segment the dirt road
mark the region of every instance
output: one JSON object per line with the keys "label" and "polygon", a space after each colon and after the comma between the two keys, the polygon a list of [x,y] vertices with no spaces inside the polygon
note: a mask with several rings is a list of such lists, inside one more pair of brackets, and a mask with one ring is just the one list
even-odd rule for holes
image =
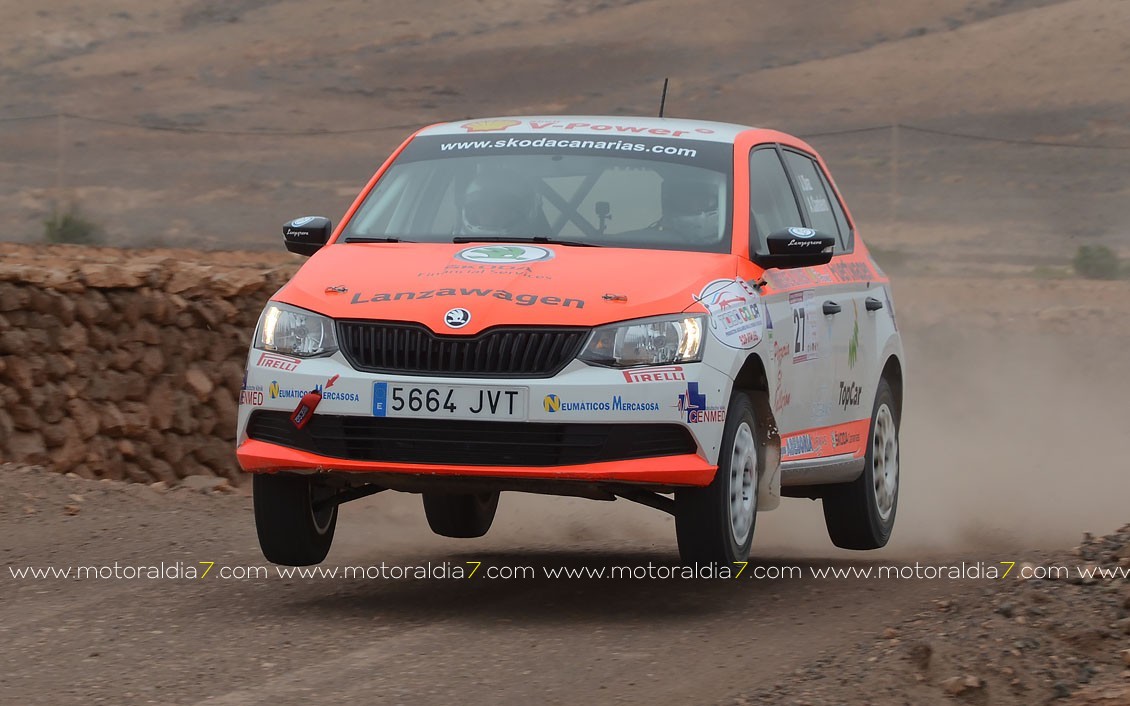
{"label": "dirt road", "polygon": [[[490,537],[474,544],[431,537],[414,496],[378,496],[347,507],[338,528],[340,540],[325,566],[440,565],[470,569],[468,562],[483,562],[479,575],[468,579],[283,579],[270,566],[267,578],[224,580],[220,570],[264,565],[256,547],[249,498],[240,494],[207,496],[186,489],[161,494],[145,487],[64,478],[34,471],[0,475],[2,553],[8,558],[0,615],[3,702],[32,704],[99,703],[254,704],[453,701],[525,703],[533,699],[555,702],[720,702],[791,671],[818,655],[874,639],[885,626],[949,590],[936,582],[898,591],[867,581],[776,580],[704,580],[488,579],[487,567],[575,568],[620,565],[671,567],[677,559],[672,540],[662,538],[665,520],[647,511],[569,501],[510,496]],[[11,567],[114,566],[125,576],[133,566],[176,565],[203,572],[206,562],[216,562],[206,577],[194,579],[13,579]]]}

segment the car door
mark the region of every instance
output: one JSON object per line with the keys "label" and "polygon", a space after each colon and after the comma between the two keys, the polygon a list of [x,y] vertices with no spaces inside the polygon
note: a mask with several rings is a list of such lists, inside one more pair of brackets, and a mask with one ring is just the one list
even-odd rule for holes
{"label": "car door", "polygon": [[875,304],[884,299],[881,289],[874,284],[875,275],[867,257],[854,251],[854,236],[841,203],[821,165],[810,155],[791,149],[784,149],[784,161],[810,228],[837,237],[833,258],[826,269],[829,280],[819,290],[820,307],[829,333],[829,377],[818,392],[814,410],[818,414],[820,426],[831,426],[825,456],[856,452],[867,432],[860,433],[860,420],[869,421],[877,374],[878,352],[870,342],[875,341]]}
{"label": "car door", "polygon": [[[820,279],[812,274],[817,268],[778,269],[770,268],[764,274],[763,300],[767,309],[766,337],[770,345],[765,361],[771,405],[783,440],[782,457],[789,460],[819,456],[820,450],[813,445],[811,435],[798,433],[814,427],[814,413],[823,395],[831,394],[827,387],[832,374],[832,360],[827,353],[828,333],[820,305]],[[776,145],[761,145],[752,149],[750,155],[750,224],[751,252],[762,249],[766,236],[792,227],[805,226],[805,220]]]}

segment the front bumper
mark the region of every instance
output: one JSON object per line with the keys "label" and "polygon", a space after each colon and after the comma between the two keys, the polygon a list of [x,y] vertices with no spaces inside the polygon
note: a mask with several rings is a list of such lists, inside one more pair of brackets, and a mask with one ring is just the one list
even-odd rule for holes
{"label": "front bumper", "polygon": [[[564,481],[621,482],[674,486],[703,486],[714,478],[730,382],[724,374],[702,363],[660,367],[660,375],[592,367],[575,360],[550,379],[483,379],[424,377],[361,372],[352,368],[339,353],[333,357],[302,361],[280,370],[278,357],[252,351],[241,401],[237,433],[237,458],[245,472],[289,471],[400,474]],[[486,388],[521,387],[528,391],[520,419],[496,420],[449,419],[440,414],[428,419],[386,417],[374,414],[375,384],[382,383],[402,385],[472,385]],[[288,420],[303,394],[335,377],[331,392],[322,399],[310,423],[300,431]]]}

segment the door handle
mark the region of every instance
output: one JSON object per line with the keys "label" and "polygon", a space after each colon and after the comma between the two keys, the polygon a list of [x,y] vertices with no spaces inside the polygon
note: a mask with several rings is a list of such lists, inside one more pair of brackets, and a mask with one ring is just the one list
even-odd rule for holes
{"label": "door handle", "polygon": [[883,302],[880,301],[872,297],[867,297],[865,301],[865,309],[868,311],[877,311],[883,307]]}
{"label": "door handle", "polygon": [[833,315],[838,313],[842,311],[842,307],[838,304],[832,301],[825,301],[822,306],[823,314],[826,315]]}

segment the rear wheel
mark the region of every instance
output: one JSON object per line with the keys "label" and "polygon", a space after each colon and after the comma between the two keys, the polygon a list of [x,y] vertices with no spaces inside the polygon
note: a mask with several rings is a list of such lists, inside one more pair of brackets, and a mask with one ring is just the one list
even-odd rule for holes
{"label": "rear wheel", "polygon": [[748,560],[755,526],[760,460],[752,402],[745,393],[735,392],[731,398],[723,431],[718,470],[711,484],[703,488],[684,489],[675,493],[676,531],[681,558],[684,563],[729,563]]}
{"label": "rear wheel", "polygon": [[485,535],[492,525],[496,512],[500,493],[496,491],[481,493],[423,493],[424,508],[429,527],[438,535],[456,538],[476,538]]}
{"label": "rear wheel", "polygon": [[309,476],[281,474],[256,474],[253,478],[253,495],[255,522],[261,549],[266,559],[274,563],[293,566],[304,566],[317,564],[324,560],[332,544],[338,513],[337,504],[333,502],[333,491]]}
{"label": "rear wheel", "polygon": [[880,548],[887,544],[892,530],[897,509],[899,482],[899,435],[900,413],[888,382],[884,378],[878,385],[873,411],[863,473],[853,482],[830,487],[822,500],[828,533],[833,543],[840,548],[864,550]]}

